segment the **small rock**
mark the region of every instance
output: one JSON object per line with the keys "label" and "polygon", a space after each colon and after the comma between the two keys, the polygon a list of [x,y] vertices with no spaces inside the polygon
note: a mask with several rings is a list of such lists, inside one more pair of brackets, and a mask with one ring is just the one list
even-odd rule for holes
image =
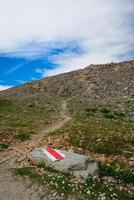
{"label": "small rock", "polygon": [[130,159],[129,157],[130,161],[134,161],[134,157],[130,157]]}
{"label": "small rock", "polygon": [[130,161],[129,163],[128,161],[128,165],[130,168],[134,168],[134,161]]}
{"label": "small rock", "polygon": [[72,183],[76,183],[74,184],[81,183],[85,183],[85,179],[83,179],[79,177],[76,177],[72,179],[71,182]]}
{"label": "small rock", "polygon": [[109,183],[111,183],[115,184],[116,182],[116,181],[113,177],[109,176],[105,176],[104,175],[103,180]]}
{"label": "small rock", "polygon": [[53,193],[53,194],[54,198],[57,194],[57,192]]}
{"label": "small rock", "polygon": [[106,162],[106,158],[107,157],[103,156],[100,155],[97,159],[99,162],[104,163]]}

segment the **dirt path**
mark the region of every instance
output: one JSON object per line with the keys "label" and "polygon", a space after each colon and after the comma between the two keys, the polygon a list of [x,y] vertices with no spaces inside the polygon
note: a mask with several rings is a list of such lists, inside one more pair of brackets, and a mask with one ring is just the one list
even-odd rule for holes
{"label": "dirt path", "polygon": [[46,135],[47,133],[52,132],[61,128],[64,124],[68,122],[71,118],[68,114],[67,111],[67,101],[63,100],[65,101],[62,101],[61,108],[61,113],[60,113],[62,120],[59,121],[54,124],[52,125],[54,126],[52,126],[40,131],[39,132],[37,135],[33,135],[32,137],[33,139],[40,138]]}
{"label": "dirt path", "polygon": [[25,183],[24,180],[20,177],[18,177],[12,176],[12,169],[17,167],[17,164],[14,162],[17,160],[21,157],[21,159],[25,159],[26,154],[27,155],[31,148],[33,148],[37,142],[40,142],[45,135],[46,134],[50,132],[54,131],[60,128],[67,122],[71,119],[70,118],[67,114],[67,108],[66,110],[67,104],[64,100],[61,106],[61,113],[62,121],[60,121],[48,128],[39,132],[39,134],[35,135],[34,134],[30,140],[29,140],[14,146],[14,147],[9,148],[5,151],[4,152],[0,152],[0,200],[48,200],[46,199],[56,200],[65,199],[62,197],[58,196],[54,194],[56,192],[52,191],[49,191],[46,187],[45,189],[42,187],[32,183],[29,179],[25,179]]}

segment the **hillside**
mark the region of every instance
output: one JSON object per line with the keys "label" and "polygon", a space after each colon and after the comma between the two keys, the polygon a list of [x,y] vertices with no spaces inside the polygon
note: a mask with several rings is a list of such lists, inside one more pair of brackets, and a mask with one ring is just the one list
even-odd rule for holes
{"label": "hillside", "polygon": [[[88,107],[88,104],[102,103],[116,103],[120,102],[124,106],[121,106],[123,110],[127,110],[130,104],[133,103],[134,87],[134,61],[128,61],[124,62],[115,64],[114,63],[103,65],[91,65],[82,70],[79,70],[43,79],[12,88],[5,91],[0,92],[0,98],[4,98],[14,100],[18,102],[28,102],[38,104],[51,102],[52,104],[56,101],[58,103],[62,100],[69,100],[70,103],[73,110],[72,104],[74,101],[74,104],[77,103],[77,110],[81,109],[83,106]],[[130,106],[131,108],[134,106]]]}
{"label": "hillside", "polygon": [[[11,147],[16,149],[10,152],[11,158],[18,160],[22,166],[28,165],[21,158],[27,155],[30,150],[37,146],[45,145],[49,145],[53,147],[65,149],[86,155],[91,155],[101,162],[102,185],[105,177],[113,177],[115,186],[120,185],[123,187],[125,192],[133,189],[134,179],[134,104],[134,61],[125,61],[127,62],[104,64],[106,65],[91,65],[86,67],[86,68],[50,77],[35,81],[0,92],[0,150],[2,151],[7,148],[8,153]],[[98,188],[93,192],[106,192],[106,188],[99,184]],[[116,191],[117,187],[115,191],[120,197],[116,199],[123,199],[122,193]],[[129,194],[123,193],[125,199],[131,199]],[[14,153],[17,149],[18,154]],[[107,197],[108,200],[113,197]],[[121,179],[122,183],[119,182]]]}

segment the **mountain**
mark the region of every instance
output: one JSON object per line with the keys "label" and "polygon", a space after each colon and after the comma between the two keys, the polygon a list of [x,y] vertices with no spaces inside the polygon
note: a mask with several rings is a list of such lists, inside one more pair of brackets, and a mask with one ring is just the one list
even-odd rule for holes
{"label": "mountain", "polygon": [[[25,194],[27,194],[27,190],[23,188],[24,184],[12,180],[12,176],[7,173],[17,165],[16,173],[24,176],[28,176],[43,184],[45,190],[49,189],[49,194],[52,192],[51,187],[57,192],[52,194],[51,200],[55,198],[55,194],[59,195],[56,199],[60,199],[61,195],[65,192],[65,196],[61,199],[90,199],[82,196],[87,194],[94,199],[112,199],[117,197],[117,199],[133,199],[134,169],[134,61],[127,61],[127,62],[104,64],[106,65],[91,65],[86,68],[46,78],[8,89],[0,92],[0,168],[0,177],[5,181],[4,187],[2,183],[2,190],[7,184],[14,194],[14,185],[19,185],[20,191],[26,191]],[[99,181],[90,179],[85,181],[80,179],[77,180],[72,176],[56,171],[52,168],[44,164],[32,167],[26,158],[30,151],[37,147],[43,146],[50,146],[56,148],[78,153],[93,157],[100,163],[100,177]],[[43,193],[49,199],[50,195]],[[37,190],[32,191],[33,195]],[[40,194],[40,185],[38,190]],[[17,199],[21,196],[16,196]]]}
{"label": "mountain", "polygon": [[134,61],[129,61],[125,62],[117,63],[113,63],[102,65],[91,65],[83,69],[78,70],[58,75],[52,77],[44,78],[38,81],[35,81],[0,92],[0,99],[8,99],[23,103],[33,103],[37,105],[43,105],[49,103],[53,105],[59,106],[60,102],[64,100],[68,100],[68,108],[71,113],[75,113],[83,111],[88,107],[97,104],[110,104],[120,108],[119,109],[125,112],[126,111],[132,116],[132,112],[134,100]]}

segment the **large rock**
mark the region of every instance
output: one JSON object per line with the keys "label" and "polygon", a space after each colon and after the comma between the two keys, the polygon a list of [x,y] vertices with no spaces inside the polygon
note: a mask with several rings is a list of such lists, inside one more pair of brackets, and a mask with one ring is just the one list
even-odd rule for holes
{"label": "large rock", "polygon": [[55,169],[60,171],[69,172],[75,176],[78,177],[88,178],[90,176],[94,177],[97,176],[98,178],[99,174],[99,169],[97,161],[87,156],[81,155],[76,153],[68,152],[64,150],[58,150],[65,155],[65,158],[61,160],[56,162],[52,162],[46,155],[42,150],[44,148],[37,148],[31,152],[30,153],[28,157],[29,160],[34,163],[41,163],[43,162],[51,166]]}

